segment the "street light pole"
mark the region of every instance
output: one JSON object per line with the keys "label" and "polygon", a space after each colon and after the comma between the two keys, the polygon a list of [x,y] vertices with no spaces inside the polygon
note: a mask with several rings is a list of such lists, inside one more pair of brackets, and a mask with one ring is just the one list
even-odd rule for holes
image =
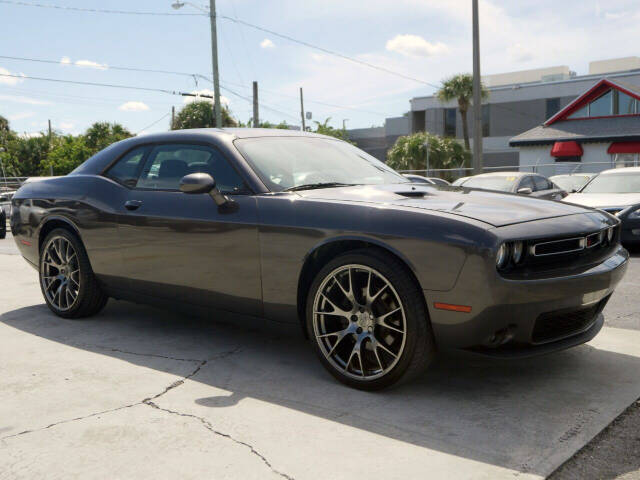
{"label": "street light pole", "polygon": [[480,57],[478,0],[472,0],[473,32],[473,127],[473,168],[474,174],[481,174],[483,171],[483,161],[482,154],[483,150],[482,141],[482,121],[481,88]]}
{"label": "street light pole", "polygon": [[176,0],[171,7],[177,10],[181,8],[186,4],[208,14],[210,18],[211,30],[212,64],[214,91],[214,99],[213,110],[215,118],[216,127],[222,128],[222,108],[220,100],[219,70],[218,65],[217,37],[216,16],[216,11],[215,0],[210,0],[209,10],[191,2],[183,2]]}

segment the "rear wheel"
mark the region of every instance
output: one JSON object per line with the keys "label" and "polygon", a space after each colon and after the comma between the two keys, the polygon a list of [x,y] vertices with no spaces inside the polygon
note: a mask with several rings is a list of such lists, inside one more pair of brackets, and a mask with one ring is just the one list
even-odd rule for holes
{"label": "rear wheel", "polygon": [[40,256],[39,272],[41,289],[47,305],[56,315],[66,318],[81,318],[96,314],[104,307],[108,299],[101,289],[91,268],[87,254],[80,240],[74,234],[64,229],[56,229],[47,235],[42,245]]}
{"label": "rear wheel", "polygon": [[315,349],[324,365],[334,377],[346,384],[360,389],[373,390],[384,388],[401,381],[406,381],[420,374],[432,359],[435,352],[435,344],[425,309],[422,294],[404,265],[392,257],[376,250],[363,250],[339,256],[327,264],[317,275],[310,290],[307,305],[307,329]]}

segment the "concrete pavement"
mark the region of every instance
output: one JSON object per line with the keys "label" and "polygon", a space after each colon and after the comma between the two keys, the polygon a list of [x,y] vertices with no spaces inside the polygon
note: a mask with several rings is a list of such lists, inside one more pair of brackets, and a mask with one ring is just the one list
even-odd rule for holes
{"label": "concrete pavement", "polygon": [[465,355],[441,355],[421,380],[387,392],[368,393],[347,389],[326,374],[296,330],[291,335],[267,329],[217,323],[215,313],[210,320],[192,318],[113,300],[99,316],[81,322],[54,317],[43,304],[35,272],[17,255],[0,255],[0,479],[53,477],[68,478],[330,478],[334,479],[375,476],[379,478],[541,478],[554,471],[640,397],[640,301],[636,296],[640,259],[635,258],[625,281],[606,309],[607,326],[590,344],[541,358],[515,361],[499,361]]}

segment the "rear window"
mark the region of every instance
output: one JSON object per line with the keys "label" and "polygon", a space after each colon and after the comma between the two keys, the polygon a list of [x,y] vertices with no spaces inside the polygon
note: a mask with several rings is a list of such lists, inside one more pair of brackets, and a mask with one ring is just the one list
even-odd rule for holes
{"label": "rear window", "polygon": [[620,173],[599,175],[592,180],[582,191],[582,193],[640,193],[640,173],[624,173]]}

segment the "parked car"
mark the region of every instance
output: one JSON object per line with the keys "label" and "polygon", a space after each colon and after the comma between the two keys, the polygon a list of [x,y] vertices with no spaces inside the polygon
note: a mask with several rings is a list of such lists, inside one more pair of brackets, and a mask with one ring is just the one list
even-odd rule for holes
{"label": "parked car", "polygon": [[420,175],[412,174],[403,174],[403,176],[409,179],[413,183],[418,183],[436,185],[442,185],[447,186],[451,184],[447,181],[437,177],[425,177]]}
{"label": "parked car", "polygon": [[[12,231],[22,256],[38,270],[44,300],[53,313],[64,318],[83,318],[100,312],[110,297],[202,312],[225,311],[282,322],[303,329],[324,367],[337,379],[353,387],[374,390],[415,377],[428,365],[438,349],[462,348],[505,357],[545,353],[583,343],[594,337],[603,326],[601,311],[626,270],[628,254],[618,241],[618,220],[608,214],[567,204],[473,189],[439,189],[412,183],[373,157],[344,141],[316,134],[273,129],[199,129],[145,135],[117,142],[87,160],[69,175],[24,185],[13,197]],[[298,172],[305,172],[304,183],[298,183]]]}
{"label": "parked car", "polygon": [[7,216],[2,205],[0,205],[0,239],[4,239],[6,237],[7,229]]}
{"label": "parked car", "polygon": [[568,193],[578,192],[585,185],[597,174],[593,173],[573,173],[571,174],[562,174],[549,177],[549,180]]}
{"label": "parked car", "polygon": [[555,200],[559,200],[566,196],[566,192],[554,184],[547,178],[539,174],[523,172],[494,172],[490,173],[481,174],[468,178],[462,185],[466,188],[472,188],[521,194],[543,199]]}
{"label": "parked car", "polygon": [[617,216],[622,221],[622,243],[626,245],[640,245],[640,167],[628,167],[606,170],[591,179],[579,192],[568,195],[563,201],[570,203],[601,209]]}
{"label": "parked car", "polygon": [[451,186],[461,186],[472,176],[464,176],[466,177],[461,177],[452,182]]}

